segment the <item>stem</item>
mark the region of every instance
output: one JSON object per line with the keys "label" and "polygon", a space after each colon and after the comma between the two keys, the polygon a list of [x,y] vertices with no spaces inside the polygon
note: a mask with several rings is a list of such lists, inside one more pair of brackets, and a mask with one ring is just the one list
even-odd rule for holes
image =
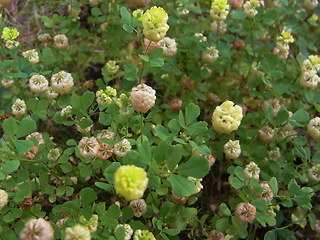
{"label": "stem", "polygon": [[143,113],[142,112],[140,113],[141,119],[140,125],[141,137],[141,145],[143,142],[143,127],[144,123],[143,118]]}
{"label": "stem", "polygon": [[[144,70],[144,66],[145,66],[144,60],[142,60],[142,65],[140,77],[140,85],[142,82],[143,74]],[[144,53],[144,55],[146,55],[148,51],[151,44],[151,41],[149,41],[149,43]]]}

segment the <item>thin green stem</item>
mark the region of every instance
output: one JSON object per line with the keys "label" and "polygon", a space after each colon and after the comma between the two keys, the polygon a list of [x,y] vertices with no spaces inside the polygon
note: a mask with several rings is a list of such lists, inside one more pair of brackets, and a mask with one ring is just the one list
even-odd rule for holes
{"label": "thin green stem", "polygon": [[143,143],[143,129],[144,123],[143,118],[143,114],[144,113],[140,112],[141,120],[140,124],[141,138],[141,143]]}

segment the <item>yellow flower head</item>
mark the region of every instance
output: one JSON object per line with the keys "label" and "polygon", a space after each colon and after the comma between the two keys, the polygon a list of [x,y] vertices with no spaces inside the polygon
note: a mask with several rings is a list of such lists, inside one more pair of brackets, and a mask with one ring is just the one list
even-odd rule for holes
{"label": "yellow flower head", "polygon": [[227,0],[214,0],[216,1],[212,2],[210,13],[211,17],[215,20],[220,21],[225,20],[228,14],[228,11],[230,7]]}
{"label": "yellow flower head", "polygon": [[320,58],[318,56],[314,55],[310,55],[309,58],[311,62],[313,65],[317,65],[320,64]]}
{"label": "yellow flower head", "polygon": [[260,3],[259,0],[250,0],[251,7],[255,8],[260,7]]}
{"label": "yellow flower head", "polygon": [[125,165],[127,166],[122,166],[118,168],[114,176],[114,186],[116,193],[122,196],[128,201],[136,200],[142,198],[143,194],[146,189],[148,184],[148,180],[147,175],[144,169],[133,165]]}
{"label": "yellow flower head", "polygon": [[117,90],[116,89],[109,86],[107,86],[105,92],[108,96],[116,96],[117,94]]}
{"label": "yellow flower head", "polygon": [[313,14],[311,17],[311,21],[312,20],[316,22],[320,19],[319,18],[317,14]]}
{"label": "yellow flower head", "polygon": [[227,100],[215,109],[215,110],[212,117],[212,121],[213,129],[218,132],[221,133],[230,133],[234,130],[237,130],[241,123],[242,117],[243,119],[242,108],[236,104],[235,107],[233,102]]}
{"label": "yellow flower head", "polygon": [[279,41],[283,41],[285,43],[293,43],[294,41],[294,39],[291,33],[286,31],[287,30],[283,30],[281,34],[281,36],[277,37],[278,42]]}
{"label": "yellow flower head", "polygon": [[140,9],[136,10],[132,13],[132,14],[134,18],[138,21],[142,21],[143,17],[143,15],[144,11]]}
{"label": "yellow flower head", "polygon": [[113,60],[109,60],[106,64],[105,66],[108,72],[112,74],[118,73],[117,72],[119,69],[119,65],[117,65],[117,62]]}
{"label": "yellow flower head", "polygon": [[16,39],[19,35],[19,33],[17,29],[15,28],[11,28],[5,27],[2,32],[2,39],[7,40],[12,40]]}
{"label": "yellow flower head", "polygon": [[154,233],[152,233],[147,230],[137,230],[134,235],[133,240],[156,240],[153,234]]}
{"label": "yellow flower head", "polygon": [[164,38],[169,28],[167,24],[168,16],[164,9],[160,7],[154,7],[156,6],[152,7],[143,14],[142,18],[143,32],[146,38],[151,41],[157,42]]}

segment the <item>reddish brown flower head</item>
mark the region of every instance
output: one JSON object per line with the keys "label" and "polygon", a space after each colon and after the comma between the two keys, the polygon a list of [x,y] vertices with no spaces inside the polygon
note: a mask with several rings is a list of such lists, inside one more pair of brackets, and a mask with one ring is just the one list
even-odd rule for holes
{"label": "reddish brown flower head", "polygon": [[97,153],[97,157],[101,158],[102,159],[106,159],[110,158],[113,154],[113,148],[109,145],[105,143],[101,142],[100,141],[99,148]]}
{"label": "reddish brown flower head", "polygon": [[182,205],[186,204],[187,200],[188,200],[188,197],[180,197],[176,196],[172,191],[172,202],[177,203]]}
{"label": "reddish brown flower head", "polygon": [[255,219],[256,215],[256,210],[255,206],[254,206],[249,203],[242,202],[237,205],[235,211],[235,216],[236,216],[238,220],[245,222],[251,222]]}
{"label": "reddish brown flower head", "polygon": [[176,111],[180,111],[182,107],[182,100],[180,99],[175,99],[171,101],[170,100],[170,105],[169,103],[171,110]]}
{"label": "reddish brown flower head", "polygon": [[208,235],[208,236],[207,240],[223,240],[225,239],[224,234],[219,231],[215,230],[211,231]]}
{"label": "reddish brown flower head", "polygon": [[194,83],[194,81],[189,79],[187,76],[184,76],[182,80],[182,88],[187,89],[189,89],[193,87]]}

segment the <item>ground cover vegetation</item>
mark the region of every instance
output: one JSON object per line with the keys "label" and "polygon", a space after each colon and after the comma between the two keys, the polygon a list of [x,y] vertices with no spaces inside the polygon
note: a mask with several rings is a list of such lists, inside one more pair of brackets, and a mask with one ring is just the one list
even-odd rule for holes
{"label": "ground cover vegetation", "polygon": [[42,1],[0,0],[1,14],[0,83],[0,238],[5,240],[102,239],[120,240],[157,239],[204,239],[213,240],[247,239],[284,240],[320,238],[319,190],[320,172],[320,92],[318,88],[320,65],[318,54],[320,32],[318,15],[320,11],[317,0],[199,0],[131,0],[125,1],[100,0]]}

